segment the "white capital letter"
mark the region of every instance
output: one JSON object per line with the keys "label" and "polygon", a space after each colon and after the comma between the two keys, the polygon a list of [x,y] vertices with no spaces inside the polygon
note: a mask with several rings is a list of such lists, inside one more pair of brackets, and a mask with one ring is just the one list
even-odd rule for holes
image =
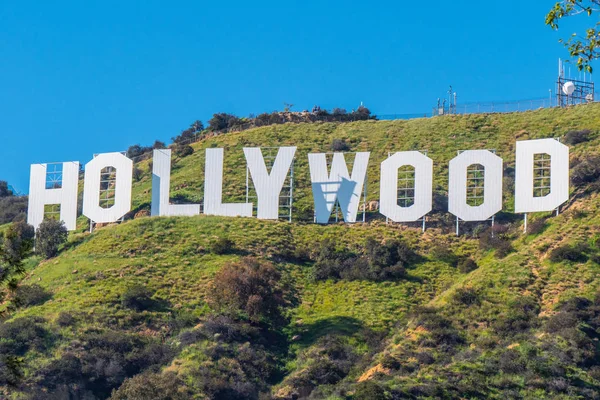
{"label": "white capital letter", "polygon": [[[405,222],[416,221],[432,210],[433,161],[419,151],[407,151],[405,152],[397,152],[381,163],[380,194],[380,213],[389,218],[395,222]],[[414,167],[414,202],[411,206],[405,207],[398,206],[398,169],[403,166],[408,166]]]}
{"label": "white capital letter", "polygon": [[230,216],[239,216],[252,217],[252,203],[222,203],[223,166],[223,148],[213,148],[211,149],[206,149],[205,179],[204,202],[204,213],[207,215]]}
{"label": "white capital letter", "polygon": [[[569,194],[569,147],[553,139],[537,139],[539,140],[517,141],[516,146],[516,167],[515,190],[515,212],[522,213],[544,211],[552,211],[568,200]],[[542,197],[534,197],[534,154],[548,154],[550,158],[550,193]]]}
{"label": "white capital letter", "polygon": [[279,215],[279,196],[295,155],[296,147],[280,147],[277,156],[269,174],[260,148],[244,148],[245,156],[252,180],[254,184],[257,195],[257,217],[260,219],[278,219]]}
{"label": "white capital letter", "polygon": [[[117,152],[100,154],[86,164],[85,169],[84,195],[83,204],[83,214],[91,220],[98,223],[109,223],[117,221],[131,210],[132,177],[133,161],[122,154]],[[104,208],[100,206],[101,173],[103,169],[108,167],[112,167],[116,169],[116,176],[114,205],[108,208]]]}
{"label": "white capital letter", "polygon": [[182,205],[172,205],[169,200],[170,186],[171,160],[171,149],[159,149],[153,151],[153,165],[152,188],[152,193],[151,216],[191,216],[200,214],[200,206],[196,204]]}
{"label": "white capital letter", "polygon": [[330,174],[328,174],[326,157],[325,153],[308,154],[315,209],[317,223],[328,223],[336,198],[339,202],[345,222],[355,222],[366,174],[370,152],[358,152],[355,157],[351,176],[350,178],[343,153],[334,153]]}
{"label": "white capital letter", "polygon": [[71,231],[76,229],[77,209],[77,199],[79,164],[78,162],[67,162],[62,164],[62,188],[46,188],[47,164],[35,164],[31,165],[28,207],[28,223],[37,229],[44,218],[44,206],[50,204],[60,204],[60,219],[64,222],[67,229]]}
{"label": "white capital letter", "polygon": [[[502,206],[502,191],[503,163],[501,158],[487,150],[471,150],[463,152],[451,160],[449,164],[449,212],[453,214],[464,221],[483,221],[488,219],[501,210]],[[478,206],[472,206],[467,203],[467,168],[474,164],[481,164],[484,168],[484,196],[483,203]]]}

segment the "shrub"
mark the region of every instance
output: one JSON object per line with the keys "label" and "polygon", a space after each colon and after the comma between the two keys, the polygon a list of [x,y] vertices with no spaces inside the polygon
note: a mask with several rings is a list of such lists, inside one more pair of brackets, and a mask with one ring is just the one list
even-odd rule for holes
{"label": "shrub", "polygon": [[189,145],[183,144],[178,144],[174,147],[174,151],[177,156],[182,158],[190,155],[194,153],[194,152],[193,148]]}
{"label": "shrub", "polygon": [[36,251],[41,255],[47,259],[56,256],[58,253],[59,247],[66,242],[68,236],[68,232],[64,222],[51,219],[43,221],[39,226],[36,233],[36,242],[35,240]]}
{"label": "shrub", "polygon": [[28,204],[28,196],[7,196],[5,197],[0,197],[0,225],[1,225],[17,221],[25,221],[27,216],[26,216]]}
{"label": "shrub", "polygon": [[553,262],[569,261],[574,262],[584,262],[588,259],[584,252],[588,249],[586,245],[582,243],[578,243],[574,245],[565,244],[555,248],[550,252],[549,259]]}
{"label": "shrub", "polygon": [[430,254],[436,259],[449,264],[456,267],[460,260],[458,256],[454,253],[452,251],[447,244],[436,244],[431,250]]}
{"label": "shrub", "polygon": [[122,294],[121,298],[121,302],[124,307],[138,311],[146,310],[152,307],[154,302],[153,303],[152,297],[154,293],[149,289],[142,285],[137,284],[130,287]]}
{"label": "shrub", "polygon": [[62,311],[58,316],[56,320],[57,324],[62,327],[66,327],[74,325],[76,321],[75,317],[74,317],[71,313]]}
{"label": "shrub", "polygon": [[358,383],[354,396],[353,395],[352,399],[357,400],[385,400],[389,398],[386,395],[385,391],[381,386],[374,382],[370,380]]}
{"label": "shrub", "polygon": [[546,225],[546,220],[543,218],[541,218],[527,223],[527,233],[530,234],[535,235],[541,233],[545,229]]}
{"label": "shrub", "polygon": [[573,130],[567,132],[564,136],[563,142],[568,145],[573,145],[589,141],[591,140],[591,130]]}
{"label": "shrub", "polygon": [[42,304],[51,298],[52,294],[37,284],[31,285],[22,285],[18,286],[15,292],[14,301],[15,305],[19,307],[28,307]]}
{"label": "shrub", "polygon": [[505,373],[511,374],[515,374],[524,372],[526,368],[526,364],[519,353],[514,350],[510,349],[505,351],[500,355],[499,360],[499,366],[501,371]]}
{"label": "shrub", "polygon": [[132,176],[135,181],[140,181],[143,175],[143,171],[139,168],[138,169],[137,165],[133,167]]}
{"label": "shrub", "polygon": [[460,288],[456,290],[453,296],[453,300],[458,303],[468,306],[475,305],[479,305],[481,302],[481,296],[479,292],[473,288],[469,287],[467,288]]}
{"label": "shrub", "polygon": [[539,305],[533,297],[520,297],[508,303],[509,308],[506,313],[498,317],[493,321],[492,325],[495,331],[502,337],[512,336],[521,333],[525,332],[538,324],[538,314],[540,309]]}
{"label": "shrub", "polygon": [[114,391],[110,399],[115,400],[183,400],[191,398],[191,393],[185,389],[185,384],[174,372],[160,373],[145,372],[125,380],[118,390]]}
{"label": "shrub", "polygon": [[40,351],[45,349],[49,343],[50,332],[44,327],[45,319],[38,317],[22,317],[14,320],[10,322],[0,323],[0,354],[22,356],[32,348]]}
{"label": "shrub", "polygon": [[230,254],[235,251],[234,242],[227,238],[222,237],[214,241],[210,246],[210,251],[215,254],[221,255],[226,254]]}
{"label": "shrub", "polygon": [[498,258],[503,258],[513,250],[508,232],[508,227],[503,225],[495,225],[494,227],[483,232],[479,238],[479,247],[484,250],[495,250],[495,256]]}
{"label": "shrub", "polygon": [[463,258],[459,260],[457,267],[460,273],[468,273],[473,271],[477,269],[478,267],[477,263],[472,259],[472,258],[468,257],[467,258]]}
{"label": "shrub", "polygon": [[350,147],[348,143],[343,139],[334,139],[331,144],[331,150],[334,151],[338,152],[349,151]]}
{"label": "shrub", "polygon": [[[204,130],[204,124],[200,121],[195,121],[188,129],[184,130],[181,134],[177,136],[172,138],[173,143],[180,144],[188,144],[193,142],[197,140],[200,132]],[[157,149],[165,148],[164,143],[156,141],[153,147]]]}
{"label": "shrub", "polygon": [[229,316],[234,317],[241,315],[253,322],[284,323],[283,310],[289,305],[288,290],[282,283],[280,274],[271,263],[248,257],[240,261],[227,264],[215,275],[210,291],[209,305],[215,310]]}
{"label": "shrub", "polygon": [[572,167],[570,172],[571,180],[572,184],[577,187],[581,187],[585,185],[590,183],[595,182],[600,178],[600,156],[594,155],[590,155],[581,160]]}
{"label": "shrub", "polygon": [[34,228],[22,221],[17,222],[13,222],[7,230],[3,239],[0,234],[0,259],[6,263],[11,264],[19,264],[29,253],[32,250],[34,241]]}

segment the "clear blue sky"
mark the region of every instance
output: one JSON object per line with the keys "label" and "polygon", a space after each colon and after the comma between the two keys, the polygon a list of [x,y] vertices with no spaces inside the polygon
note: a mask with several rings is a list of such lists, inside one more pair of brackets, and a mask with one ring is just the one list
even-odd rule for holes
{"label": "clear blue sky", "polygon": [[[224,111],[242,116],[283,108],[283,102],[293,103],[297,111],[314,106],[354,108],[362,101],[376,114],[428,112],[451,83],[458,94],[458,101],[508,100],[545,97],[556,80],[558,57],[566,56],[556,33],[544,25],[544,16],[554,1],[505,0],[496,2],[454,1],[405,2],[309,1],[202,2],[198,1],[19,1],[0,1],[0,137],[2,141],[0,180],[7,180],[23,192],[28,189],[30,163],[78,160],[87,163],[94,153],[123,150],[134,143],[151,144],[156,138],[166,141],[197,119],[207,121],[213,113]],[[570,23],[562,33],[567,37],[574,29]]]}

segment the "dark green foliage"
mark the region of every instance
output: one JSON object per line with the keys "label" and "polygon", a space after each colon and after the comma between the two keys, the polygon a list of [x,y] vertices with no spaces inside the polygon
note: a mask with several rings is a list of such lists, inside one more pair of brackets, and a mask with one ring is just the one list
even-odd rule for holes
{"label": "dark green foliage", "polygon": [[152,153],[152,147],[142,146],[138,144],[130,146],[127,150],[126,156],[131,159],[135,161],[139,161],[151,157]]}
{"label": "dark green foliage", "polygon": [[443,352],[454,352],[458,346],[462,345],[465,341],[462,336],[453,324],[451,320],[440,314],[438,309],[427,307],[416,307],[412,313],[414,324],[418,326],[423,326],[429,333],[420,338],[420,345],[435,348]]}
{"label": "dark green foliage", "polygon": [[64,327],[72,326],[76,323],[76,319],[71,313],[63,311],[58,316],[56,320],[56,322],[59,326]]}
{"label": "dark green foliage", "polygon": [[453,300],[457,303],[468,306],[481,304],[480,293],[475,289],[471,287],[465,288],[460,288],[456,290],[453,296]]}
{"label": "dark green foliage", "polygon": [[22,362],[20,358],[10,355],[0,354],[0,387],[2,386],[15,387],[19,383],[23,376],[22,369]]}
{"label": "dark green foliage", "polygon": [[209,123],[208,130],[213,131],[225,131],[234,129],[242,125],[243,121],[239,118],[234,115],[226,113],[217,113],[208,121]]}
{"label": "dark green foliage", "polygon": [[46,258],[51,258],[57,255],[59,250],[59,247],[67,241],[68,232],[64,222],[51,219],[48,219],[43,221],[37,229],[35,242],[36,252]]}
{"label": "dark green foliage", "polygon": [[457,266],[459,262],[459,258],[450,248],[447,244],[437,244],[432,247],[430,253],[433,258],[447,263],[453,266]]}
{"label": "dark green foliage", "polygon": [[572,184],[577,187],[582,187],[588,184],[596,183],[600,177],[600,156],[594,155],[589,155],[582,159],[576,161],[571,168],[570,175]]}
{"label": "dark green foliage", "polygon": [[136,166],[133,167],[132,175],[133,179],[137,182],[138,180],[139,182],[143,175],[143,171],[139,168]]}
{"label": "dark green foliage", "polygon": [[2,255],[6,260],[7,262],[12,261],[16,261],[24,259],[33,248],[34,238],[35,233],[33,227],[21,221],[11,224],[0,243],[2,246]]}
{"label": "dark green foliage", "polygon": [[235,246],[234,242],[227,238],[221,237],[212,243],[210,247],[210,251],[215,254],[221,255],[226,254],[230,254],[235,252]]}
{"label": "dark green foliage", "polygon": [[289,378],[286,383],[293,388],[293,392],[300,397],[307,397],[317,387],[321,385],[330,385],[338,383],[348,375],[352,367],[358,358],[351,346],[347,345],[343,340],[338,337],[328,335],[319,339],[317,343],[312,347],[306,350],[298,357],[303,366],[299,373]]}
{"label": "dark green foliage", "polygon": [[118,390],[115,391],[110,398],[112,400],[185,400],[191,398],[191,393],[185,389],[185,383],[174,373],[170,372],[164,373],[145,372],[125,380]]}
{"label": "dark green foliage", "polygon": [[194,153],[194,152],[193,148],[189,145],[185,144],[176,144],[174,148],[174,152],[178,157],[182,158],[190,155]]}
{"label": "dark green foliage", "polygon": [[406,277],[406,267],[418,259],[417,254],[403,242],[398,240],[392,240],[381,243],[372,238],[368,238],[360,254],[355,254],[345,249],[341,250],[336,249],[334,241],[328,239],[323,241],[318,248],[313,273],[316,280],[334,279],[355,280],[366,280],[379,281],[399,279]]}
{"label": "dark green foliage", "polygon": [[165,143],[161,141],[157,140],[156,139],[153,145],[152,144],[152,149],[155,150],[162,149],[166,149],[167,147]]}
{"label": "dark green foliage", "polygon": [[210,291],[209,304],[215,311],[234,318],[241,317],[246,318],[255,323],[261,322],[278,325],[285,322],[284,309],[290,305],[289,291],[282,283],[280,272],[270,263],[253,258],[247,257],[240,261],[225,265],[215,276]]}
{"label": "dark green foliage", "polygon": [[43,304],[52,297],[52,294],[40,286],[36,284],[30,285],[19,285],[16,290],[14,296],[13,303],[18,307],[28,307]]}
{"label": "dark green foliage", "polygon": [[573,130],[567,132],[564,136],[563,142],[568,145],[575,145],[581,143],[586,142],[591,140],[591,130]]}
{"label": "dark green foliage", "polygon": [[12,191],[8,188],[8,183],[5,181],[0,181],[0,198],[8,197],[13,196],[13,195]]}
{"label": "dark green foliage", "polygon": [[[173,143],[180,145],[189,144],[197,141],[201,133],[204,129],[204,124],[200,121],[196,121],[191,124],[189,128],[185,130],[179,135],[172,138]],[[154,149],[165,148],[164,143],[157,141],[156,140]]]}
{"label": "dark green foliage", "polygon": [[335,152],[340,152],[349,151],[350,147],[348,143],[343,139],[334,139],[331,144],[331,150]]}
{"label": "dark green foliage", "polygon": [[487,230],[480,235],[479,240],[479,247],[484,250],[495,250],[495,256],[498,258],[503,258],[513,250],[510,239],[511,239],[510,233],[508,227],[504,225],[495,225],[494,227]]}
{"label": "dark green foliage", "polygon": [[87,398],[91,395],[101,398],[108,398],[113,390],[119,387],[127,377],[131,377],[143,371],[164,365],[172,359],[175,353],[169,346],[135,335],[109,331],[100,333],[94,332],[84,334],[70,344],[67,352],[57,359],[36,371],[30,379],[31,395],[36,398],[62,398]]}
{"label": "dark green foliage", "polygon": [[509,337],[526,332],[533,327],[538,326],[538,320],[537,316],[539,312],[540,308],[537,302],[531,297],[520,297],[515,300],[510,302],[509,305],[508,312],[494,319],[491,325],[501,338]]}
{"label": "dark green foliage", "polygon": [[477,263],[471,258],[469,257],[465,257],[467,258],[461,258],[458,262],[457,269],[458,267],[459,272],[464,273],[468,273],[473,271],[477,269],[478,267]]}
{"label": "dark green foliage", "polygon": [[28,204],[28,196],[7,196],[5,197],[0,197],[0,225],[17,221],[26,221],[26,216]]}
{"label": "dark green foliage", "polygon": [[540,218],[535,220],[527,223],[527,233],[532,235],[536,235],[540,233],[545,229],[546,225],[546,219],[544,218]]}
{"label": "dark green foliage", "polygon": [[578,243],[573,245],[567,244],[562,245],[553,249],[549,255],[549,259],[553,262],[569,261],[574,262],[584,262],[587,260],[587,256],[585,253],[588,249],[584,243]]}
{"label": "dark green foliage", "polygon": [[151,308],[154,304],[152,297],[154,293],[149,289],[142,285],[137,284],[130,287],[125,291],[121,297],[121,304],[125,307],[133,310],[140,311],[146,310]]}
{"label": "dark green foliage", "polygon": [[0,354],[18,356],[22,356],[31,349],[42,351],[47,348],[51,338],[51,333],[44,327],[45,319],[38,317],[26,317],[13,320],[10,322],[0,323]]}
{"label": "dark green foliage", "polygon": [[386,395],[385,390],[378,384],[370,380],[358,383],[354,396],[351,398],[354,400],[385,400],[389,398]]}

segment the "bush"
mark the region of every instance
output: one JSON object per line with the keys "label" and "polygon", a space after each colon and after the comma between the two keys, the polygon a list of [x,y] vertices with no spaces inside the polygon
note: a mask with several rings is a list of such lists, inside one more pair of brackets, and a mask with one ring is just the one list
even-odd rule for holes
{"label": "bush", "polygon": [[563,142],[568,145],[573,145],[589,141],[591,140],[591,130],[573,130],[567,132],[564,136]]}
{"label": "bush", "polygon": [[58,254],[59,247],[67,241],[68,232],[64,222],[51,219],[43,221],[39,226],[36,233],[36,242],[35,240],[36,251],[46,259],[54,257]]}
{"label": "bush", "polygon": [[154,293],[149,289],[145,286],[136,284],[130,287],[122,294],[121,299],[121,303],[124,307],[138,311],[141,311],[149,309],[153,306],[154,302],[152,299]]}
{"label": "bush", "polygon": [[11,264],[19,264],[29,253],[32,250],[34,241],[34,228],[22,221],[17,222],[13,222],[7,230],[3,239],[0,233],[0,259],[6,263]]}
{"label": "bush", "polygon": [[546,225],[546,219],[542,218],[541,218],[527,223],[527,232],[528,234],[535,235],[541,233],[545,229]]}
{"label": "bush", "polygon": [[501,371],[508,374],[515,374],[524,372],[526,368],[526,364],[519,353],[515,350],[509,349],[502,353],[499,358],[499,366]]}
{"label": "bush", "polygon": [[26,196],[14,196],[10,195],[12,196],[0,197],[0,225],[1,225],[17,221],[25,221],[27,217],[28,197]]}
{"label": "bush", "polygon": [[587,251],[587,246],[582,243],[578,243],[574,245],[565,244],[555,248],[550,252],[549,259],[553,262],[569,261],[574,262],[585,262],[587,259],[587,255],[583,252]]}
{"label": "bush", "polygon": [[210,246],[210,251],[215,254],[221,255],[226,254],[230,254],[235,252],[234,242],[227,238],[222,237],[214,241]]}
{"label": "bush", "polygon": [[453,296],[453,300],[458,303],[468,306],[474,305],[478,305],[481,303],[480,294],[476,289],[470,287],[466,288],[460,288],[456,290]]}
{"label": "bush", "polygon": [[290,291],[282,284],[281,275],[271,263],[248,257],[239,261],[227,264],[215,275],[210,291],[209,305],[216,311],[234,318],[241,315],[253,322],[264,322],[278,324],[284,322],[283,311],[290,303],[288,296]]}
{"label": "bush", "polygon": [[590,155],[579,161],[572,167],[570,172],[571,180],[572,184],[577,187],[581,187],[587,184],[595,182],[600,178],[600,156],[594,155]]}
{"label": "bush", "polygon": [[460,260],[458,256],[454,253],[452,251],[447,244],[436,244],[431,250],[430,254],[436,259],[449,264],[456,267]]}
{"label": "bush", "polygon": [[70,313],[68,312],[61,312],[58,316],[56,320],[57,324],[62,327],[66,327],[74,325],[76,321],[75,317]]}
{"label": "bush", "polygon": [[189,145],[183,144],[178,144],[174,147],[174,151],[177,156],[181,158],[188,156],[194,153],[194,152],[193,148]]}
{"label": "bush", "polygon": [[495,225],[494,227],[487,230],[479,236],[479,247],[484,250],[495,250],[495,256],[498,258],[503,258],[509,254],[513,249],[508,232],[508,227],[501,225]]}
{"label": "bush", "polygon": [[472,258],[468,257],[467,258],[463,258],[459,260],[457,267],[460,273],[469,273],[477,269],[478,267],[477,263],[472,259]]}
{"label": "bush", "polygon": [[115,400],[185,400],[191,398],[191,393],[185,389],[185,384],[174,372],[159,373],[146,372],[125,380],[118,390],[114,391],[110,399]]}
{"label": "bush", "polygon": [[52,294],[37,284],[31,285],[22,285],[18,286],[15,292],[14,301],[15,305],[19,307],[28,307],[42,304],[51,298]]}
{"label": "bush", "polygon": [[136,166],[135,165],[132,172],[132,176],[133,178],[136,182],[140,181],[143,175],[143,171],[139,168]]}
{"label": "bush", "polygon": [[500,337],[506,337],[525,332],[531,328],[537,326],[538,322],[538,314],[540,309],[539,305],[533,297],[520,297],[508,304],[508,311],[504,314],[496,318],[491,324]]}
{"label": "bush", "polygon": [[327,239],[321,243],[317,251],[316,261],[313,267],[313,275],[316,280],[332,279],[382,281],[404,278],[406,274],[406,267],[417,260],[417,254],[407,245],[403,242],[398,240],[392,240],[382,243],[372,238],[368,238],[361,254],[354,254],[344,249],[340,250],[336,249],[334,241]]}
{"label": "bush", "polygon": [[376,383],[370,380],[358,383],[354,396],[353,395],[352,399],[357,400],[384,400],[388,399],[384,389]]}
{"label": "bush", "polygon": [[332,142],[331,146],[331,150],[337,152],[349,151],[350,147],[348,143],[343,139],[334,139]]}
{"label": "bush", "polygon": [[0,354],[18,356],[22,356],[31,349],[35,349],[41,351],[45,349],[49,343],[50,334],[44,325],[45,319],[38,317],[22,317],[14,320],[10,322],[0,323]]}

